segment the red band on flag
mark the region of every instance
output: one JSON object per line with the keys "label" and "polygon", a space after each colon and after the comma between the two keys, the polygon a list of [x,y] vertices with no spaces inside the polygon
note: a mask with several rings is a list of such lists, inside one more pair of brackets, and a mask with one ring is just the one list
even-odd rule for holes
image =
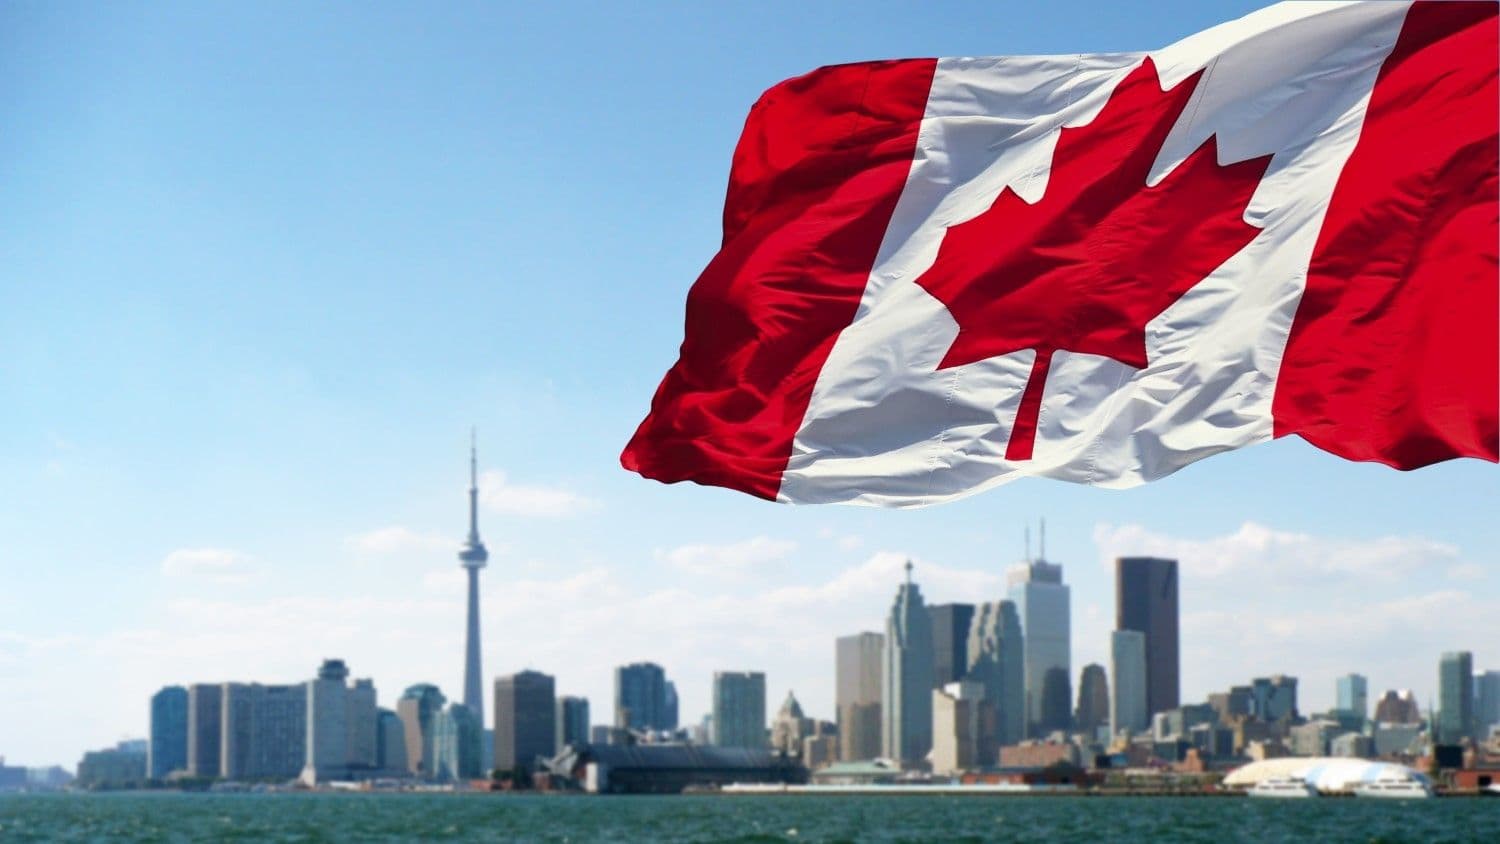
{"label": "red band on flag", "polygon": [[1316,246],[1280,370],[1273,407],[1276,437],[1295,434],[1336,455],[1409,469],[1460,456],[1500,459],[1500,394],[1497,274],[1497,157],[1497,6],[1493,3],[1434,2],[1414,4],[1374,87],[1358,144],[1341,173]]}
{"label": "red band on flag", "polygon": [[678,359],[657,390],[650,412],[622,453],[623,467],[664,482],[687,480],[729,487],[774,500],[819,373],[839,333],[852,322],[884,234],[910,170],[936,62],[930,59],[864,63],[823,68],[773,87],[753,107],[735,153],[725,208],[723,246],[688,295],[685,339]]}

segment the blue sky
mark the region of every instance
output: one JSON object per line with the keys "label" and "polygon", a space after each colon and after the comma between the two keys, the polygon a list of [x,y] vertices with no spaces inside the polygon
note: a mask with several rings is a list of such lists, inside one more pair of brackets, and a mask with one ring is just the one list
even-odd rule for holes
{"label": "blue sky", "polygon": [[1128,4],[336,4],[10,3],[0,6],[0,597],[0,752],[17,764],[74,763],[82,750],[145,731],[145,695],[166,682],[304,679],[328,655],[375,679],[384,704],[421,679],[459,690],[462,624],[456,544],[462,538],[467,428],[478,425],[487,476],[483,533],[496,552],[484,577],[486,673],[546,669],[608,720],[609,665],[654,657],[679,681],[687,718],[704,712],[713,668],[767,670],[773,699],[793,687],[813,714],[831,718],[832,634],[879,627],[905,554],[937,600],[996,598],[1004,567],[1019,557],[1025,520],[1048,516],[1049,550],[1074,586],[1074,667],[1105,657],[1114,552],[1148,550],[1184,555],[1185,696],[1272,671],[1301,673],[1306,704],[1328,705],[1337,670],[1363,670],[1373,686],[1433,691],[1439,650],[1473,648],[1477,667],[1500,668],[1500,651],[1480,633],[1498,597],[1500,475],[1492,464],[1466,460],[1408,473],[1344,462],[1289,440],[1214,458],[1148,487],[1122,493],[1027,481],[951,505],[911,512],[779,507],[721,490],[650,483],[619,469],[616,457],[677,350],[685,291],[713,251],[729,158],[747,109],[762,88],[821,64],[884,57],[1151,49],[1254,8],[1254,3]]}

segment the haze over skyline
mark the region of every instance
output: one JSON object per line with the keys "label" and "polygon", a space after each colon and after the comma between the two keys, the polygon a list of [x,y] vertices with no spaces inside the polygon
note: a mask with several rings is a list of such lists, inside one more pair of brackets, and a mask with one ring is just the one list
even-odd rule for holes
{"label": "haze over skyline", "polygon": [[684,721],[706,712],[713,670],[765,670],[769,700],[793,688],[809,714],[832,719],[833,637],[881,627],[908,556],[930,602],[979,601],[1003,596],[1005,568],[1021,558],[1024,523],[1048,517],[1048,552],[1073,590],[1073,667],[1107,662],[1115,554],[1154,554],[1181,558],[1183,701],[1271,672],[1297,675],[1306,712],[1332,705],[1334,677],[1353,670],[1369,676],[1371,698],[1392,686],[1433,697],[1441,651],[1472,649],[1477,670],[1500,667],[1500,650],[1485,638],[1500,591],[1500,479],[1493,464],[1461,460],[1409,473],[1339,460],[1293,440],[1214,457],[1147,487],[1120,492],[1029,480],[943,507],[903,512],[777,506],[718,489],[650,483],[619,469],[617,457],[680,343],[684,293],[716,247],[725,173],[744,115],[762,88],[821,64],[893,56],[1149,50],[1260,5],[1181,2],[1148,19],[1130,6],[1015,10],[954,3],[917,18],[899,4],[644,8],[257,4],[253,6],[12,4],[0,9],[0,218],[0,404],[0,751],[10,765],[74,764],[83,750],[145,733],[147,696],[165,683],[307,680],[327,656],[376,681],[383,706],[419,680],[462,696],[464,574],[453,557],[466,532],[467,430],[479,426],[481,531],[492,552],[483,587],[484,681],[529,667],[557,675],[559,693],[589,696],[597,723],[607,722],[614,665],[651,659],[678,683]]}

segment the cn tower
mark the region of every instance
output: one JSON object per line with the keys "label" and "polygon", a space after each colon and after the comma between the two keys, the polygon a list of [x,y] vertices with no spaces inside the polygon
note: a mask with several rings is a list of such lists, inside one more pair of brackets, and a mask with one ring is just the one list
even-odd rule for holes
{"label": "cn tower", "polygon": [[468,573],[468,602],[463,703],[473,713],[480,724],[484,725],[479,614],[479,572],[487,565],[488,553],[480,538],[477,523],[477,448],[474,434],[471,430],[471,484],[469,489],[470,521],[468,536],[458,555],[462,566]]}

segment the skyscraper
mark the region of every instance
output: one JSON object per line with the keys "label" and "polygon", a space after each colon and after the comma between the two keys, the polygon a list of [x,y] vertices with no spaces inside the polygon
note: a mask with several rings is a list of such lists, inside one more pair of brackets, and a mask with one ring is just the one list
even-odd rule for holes
{"label": "skyscraper", "polygon": [[590,725],[589,702],[586,698],[571,696],[559,696],[557,700],[556,732],[555,743],[556,752],[560,752],[565,746],[572,744],[587,744],[590,740],[589,731]]}
{"label": "skyscraper", "polygon": [[1442,653],[1439,668],[1439,708],[1435,733],[1437,742],[1447,744],[1456,744],[1473,733],[1473,687],[1472,654],[1467,651]]}
{"label": "skyscraper", "polygon": [[480,538],[477,523],[477,444],[471,430],[471,485],[469,489],[470,521],[468,536],[458,555],[467,576],[467,615],[463,705],[469,707],[481,727],[484,723],[479,611],[479,571],[487,566],[488,553]]}
{"label": "skyscraper", "polygon": [[882,755],[906,764],[918,764],[931,749],[932,737],[933,652],[931,620],[918,587],[911,579],[912,565],[909,560],[905,565],[906,581],[900,586],[887,621],[884,644],[882,694]]}
{"label": "skyscraper", "polygon": [[1024,736],[1025,708],[1024,639],[1019,615],[1013,602],[1003,600],[979,604],[972,619],[967,649],[968,667],[966,678],[980,683],[984,689],[984,698],[977,702],[979,731],[978,754],[985,765],[996,762],[1000,746],[1019,743]]}
{"label": "skyscraper", "polygon": [[1116,559],[1116,629],[1140,631],[1146,636],[1147,717],[1180,706],[1178,567],[1177,560],[1148,557],[1122,557]]}
{"label": "skyscraper", "polygon": [[884,637],[880,633],[863,632],[836,639],[836,718],[838,726],[840,760],[851,761],[873,759],[881,755],[881,722],[882,668]]}
{"label": "skyscraper", "polygon": [[614,685],[615,699],[615,726],[636,730],[668,730],[668,706],[665,673],[661,666],[648,662],[643,662],[617,667],[615,671]]}
{"label": "skyscraper", "polygon": [[971,604],[950,603],[930,606],[928,610],[932,624],[932,636],[934,651],[934,688],[940,688],[962,679],[967,672],[968,662],[967,650],[970,628],[975,609]]}
{"label": "skyscraper", "polygon": [[218,684],[194,684],[188,687],[188,747],[187,770],[191,776],[203,778],[216,778],[220,776],[222,720],[222,686]]}
{"label": "skyscraper", "polygon": [[446,703],[446,698],[436,686],[429,684],[416,684],[407,688],[397,703],[397,712],[402,724],[402,732],[405,743],[405,754],[408,771],[414,776],[432,778],[436,776],[434,745],[435,731],[434,720]]}
{"label": "skyscraper", "polygon": [[1481,738],[1488,734],[1490,729],[1500,724],[1500,671],[1490,670],[1475,675],[1474,680],[1476,688],[1475,733]]}
{"label": "skyscraper", "polygon": [[1263,721],[1274,722],[1284,719],[1294,719],[1299,718],[1297,700],[1297,678],[1284,675],[1274,675],[1270,677],[1254,678],[1251,685],[1252,713]]}
{"label": "skyscraper", "polygon": [[767,747],[765,674],[758,672],[734,672],[716,671],[713,676],[712,697],[712,743],[718,747],[762,748]]}
{"label": "skyscraper", "polygon": [[1351,714],[1363,719],[1368,717],[1368,703],[1367,680],[1363,675],[1352,673],[1336,679],[1336,709],[1342,712]]}
{"label": "skyscraper", "polygon": [[391,710],[379,709],[376,718],[377,727],[376,736],[376,766],[382,776],[393,777],[403,777],[410,774],[406,756],[406,746],[403,723],[399,715]]}
{"label": "skyscraper", "polygon": [[1078,699],[1074,720],[1077,729],[1092,738],[1100,727],[1108,725],[1110,718],[1109,693],[1106,673],[1103,666],[1093,663],[1085,666],[1081,672]]}
{"label": "skyscraper", "polygon": [[369,775],[378,768],[378,721],[376,696],[372,681],[359,679],[351,686],[345,685],[349,672],[343,660],[327,659],[320,667],[315,679],[307,683],[306,760],[300,779],[309,784]]}
{"label": "skyscraper", "polygon": [[468,780],[483,776],[480,748],[484,731],[472,709],[462,704],[455,703],[436,713],[432,721],[433,737],[432,742],[433,756],[432,777],[440,781]]}
{"label": "skyscraper", "polygon": [[1026,735],[1034,737],[1041,736],[1052,730],[1067,728],[1071,720],[1070,659],[1070,589],[1062,583],[1062,566],[1037,558],[1012,567],[1008,574],[1008,597],[1016,606],[1024,634],[1026,715]]}
{"label": "skyscraper", "polygon": [[307,714],[307,684],[267,685],[256,683],[225,683],[222,688],[222,758],[220,775],[227,780],[293,779],[299,775],[306,762]]}
{"label": "skyscraper", "polygon": [[494,683],[495,707],[494,751],[495,767],[504,771],[521,766],[529,769],[537,757],[550,757],[555,753],[556,732],[555,678],[541,672],[526,670],[513,675],[498,677]]}
{"label": "skyscraper", "polygon": [[1117,736],[1126,731],[1136,735],[1142,732],[1151,724],[1146,702],[1146,638],[1144,633],[1134,630],[1116,630],[1111,635],[1111,662],[1109,675],[1113,685],[1110,701],[1111,709],[1110,724],[1111,734]]}
{"label": "skyscraper", "polygon": [[164,779],[173,772],[187,769],[188,721],[188,691],[180,686],[169,686],[161,689],[150,699],[150,730],[147,765],[147,776],[154,779]]}

